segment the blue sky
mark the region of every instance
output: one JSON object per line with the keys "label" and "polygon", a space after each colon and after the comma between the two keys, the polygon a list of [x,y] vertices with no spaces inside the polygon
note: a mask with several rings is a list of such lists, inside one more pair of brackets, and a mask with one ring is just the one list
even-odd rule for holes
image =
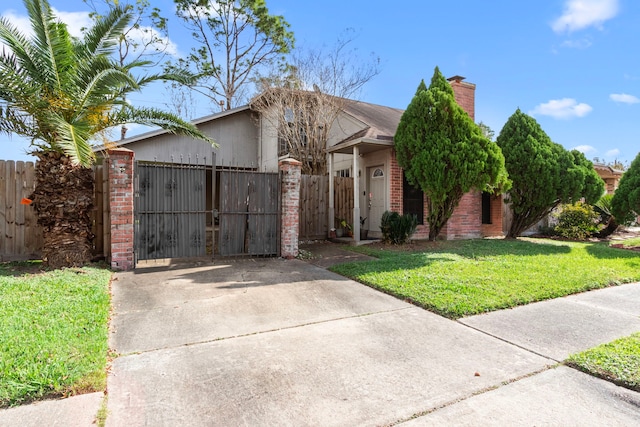
{"label": "blue sky", "polygon": [[[364,101],[405,109],[422,78],[428,83],[437,65],[445,76],[461,75],[476,85],[476,120],[487,124],[498,134],[507,119],[518,108],[535,117],[551,139],[569,149],[576,148],[584,152],[588,158],[609,161],[618,160],[629,163],[640,151],[640,59],[637,46],[640,39],[640,2],[633,0],[547,0],[542,2],[503,0],[484,2],[476,0],[460,0],[456,2],[408,1],[396,4],[376,1],[341,1],[303,2],[292,0],[266,0],[271,13],[284,15],[290,24],[298,45],[315,47],[332,44],[345,29],[353,28],[357,35],[354,44],[363,58],[374,52],[381,60],[381,73],[366,85],[359,98]],[[169,28],[175,55],[187,54],[192,43],[188,34],[172,16],[174,8],[172,0],[151,0],[170,19]],[[49,0],[72,29],[82,27],[88,8],[81,0]],[[26,142],[0,134],[0,159],[25,160]],[[131,96],[132,102],[164,108],[162,90],[151,90]],[[0,14],[19,23],[25,14],[22,4],[16,1],[10,6],[0,5]],[[202,116],[212,112],[209,106],[200,101],[197,112]]]}

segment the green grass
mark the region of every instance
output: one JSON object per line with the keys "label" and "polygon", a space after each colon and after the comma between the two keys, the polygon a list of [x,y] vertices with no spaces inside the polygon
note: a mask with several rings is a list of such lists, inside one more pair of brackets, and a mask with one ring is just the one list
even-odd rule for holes
{"label": "green grass", "polygon": [[613,382],[617,384],[628,388],[640,392],[640,332],[632,335],[594,348],[572,356],[567,361],[568,364],[590,374]]}
{"label": "green grass", "polygon": [[626,240],[618,241],[612,241],[611,244],[621,244],[625,247],[640,247],[640,237],[635,237],[637,238],[624,239]]}
{"label": "green grass", "polygon": [[109,284],[111,272],[105,269],[91,267],[40,272],[36,263],[6,263],[0,265],[0,407],[10,406],[44,397],[66,395],[93,391],[104,390],[106,383],[107,343],[109,308]]}
{"label": "green grass", "polygon": [[622,283],[640,281],[640,253],[609,247],[605,244],[566,242],[542,239],[529,239],[507,240],[486,239],[434,243],[418,251],[368,248],[364,245],[353,250],[378,257],[376,261],[341,264],[331,267],[333,271],[418,305],[449,318],[456,318],[515,306]]}

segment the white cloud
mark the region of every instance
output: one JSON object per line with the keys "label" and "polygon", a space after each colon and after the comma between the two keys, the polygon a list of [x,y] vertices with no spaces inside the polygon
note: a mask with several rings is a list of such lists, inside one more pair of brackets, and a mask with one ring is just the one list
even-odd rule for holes
{"label": "white cloud", "polygon": [[2,14],[2,17],[9,21],[12,24],[17,27],[17,29],[24,33],[27,33],[31,27],[29,19],[27,16],[23,16],[17,15],[15,11],[10,9],[6,11]]}
{"label": "white cloud", "polygon": [[69,12],[59,11],[54,8],[52,8],[53,13],[58,19],[66,24],[69,32],[72,36],[77,37],[82,37],[82,29],[91,27],[93,25],[93,21],[89,16],[89,12]]}
{"label": "white cloud", "polygon": [[623,103],[630,104],[640,103],[640,99],[638,97],[628,94],[620,93],[622,94],[610,94],[609,98],[614,101],[619,103]]}
{"label": "white cloud", "polygon": [[534,115],[541,115],[550,116],[557,119],[568,119],[578,117],[583,117],[592,111],[592,107],[584,103],[577,103],[576,99],[568,98],[564,98],[557,100],[552,100],[546,103],[540,104],[533,109],[529,114]]}
{"label": "white cloud", "polygon": [[[63,12],[52,8],[54,15],[61,21],[67,24],[68,30],[72,36],[78,37],[82,36],[81,29],[89,27],[93,24],[88,12]],[[1,15],[14,25],[21,32],[28,35],[32,35],[31,23],[27,15],[20,15],[14,10],[7,10]]]}
{"label": "white cloud", "polygon": [[582,38],[584,39],[572,40],[568,40],[564,41],[561,45],[561,47],[566,48],[585,49],[589,48],[592,44],[591,40],[590,40],[586,38]]}
{"label": "white cloud", "polygon": [[597,28],[601,28],[603,22],[616,16],[619,8],[618,0],[567,0],[565,3],[565,9],[563,15],[553,22],[551,26],[554,32],[559,33],[577,31],[592,26]]}
{"label": "white cloud", "polygon": [[[145,46],[151,38],[157,41],[153,44],[158,51],[163,51],[169,55],[174,56],[178,56],[179,54],[177,45],[169,39],[161,35],[158,31],[151,27],[142,26],[138,28],[132,28],[129,33],[135,44],[139,46]],[[60,11],[52,8],[54,14],[58,19],[66,24],[70,34],[75,37],[82,37],[82,30],[93,26],[93,21],[87,11],[75,12],[70,12]],[[13,10],[7,10],[2,16],[18,28],[23,33],[29,36],[32,34],[30,19],[25,15],[19,15]],[[139,54],[138,50],[135,46],[132,51],[132,54]]]}
{"label": "white cloud", "polygon": [[[141,49],[146,47],[147,53],[152,53],[153,49],[155,49],[160,52],[163,52],[171,56],[179,57],[178,46],[168,38],[164,37],[155,28],[144,26],[140,26],[142,27],[130,29],[128,35],[133,41],[134,45],[131,53],[134,55],[141,53]],[[155,41],[151,44],[148,44],[152,41]]]}
{"label": "white cloud", "polygon": [[586,155],[586,154],[593,153],[597,152],[597,151],[593,146],[587,145],[580,145],[573,148],[574,149],[581,152]]}
{"label": "white cloud", "polygon": [[618,149],[614,149],[607,151],[605,154],[606,157],[615,157],[619,155],[620,154],[620,150]]}

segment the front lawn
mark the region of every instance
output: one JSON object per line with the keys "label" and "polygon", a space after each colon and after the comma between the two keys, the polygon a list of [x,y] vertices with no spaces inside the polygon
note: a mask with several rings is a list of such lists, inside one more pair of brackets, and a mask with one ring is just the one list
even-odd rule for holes
{"label": "front lawn", "polygon": [[616,284],[640,281],[640,253],[622,249],[611,248],[603,243],[582,243],[537,239],[504,240],[500,239],[479,239],[475,240],[440,242],[424,242],[406,247],[380,246],[374,247],[362,246],[351,249],[380,258],[378,260],[335,265],[331,270],[450,318],[457,318],[563,296]]}
{"label": "front lawn", "polygon": [[33,263],[2,263],[0,267],[0,407],[10,406],[38,398],[104,390],[106,384],[107,342],[107,327],[109,312],[109,283],[112,273],[105,269],[91,267],[40,272],[38,265]]}
{"label": "front lawn", "polygon": [[611,244],[621,244],[623,247],[627,248],[631,248],[640,247],[640,237],[636,237],[634,238],[627,239],[620,241],[612,241]]}
{"label": "front lawn", "polygon": [[633,390],[640,392],[640,332],[627,337],[605,344],[572,356],[567,361],[568,364],[588,373],[610,381]]}

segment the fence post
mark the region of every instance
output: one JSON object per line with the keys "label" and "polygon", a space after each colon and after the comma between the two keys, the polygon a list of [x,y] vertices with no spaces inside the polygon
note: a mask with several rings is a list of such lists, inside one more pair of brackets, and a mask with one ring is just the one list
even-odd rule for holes
{"label": "fence post", "polygon": [[134,151],[122,148],[108,150],[108,165],[110,214],[111,234],[111,267],[116,270],[130,270],[134,268],[134,171]]}
{"label": "fence post", "polygon": [[301,162],[290,158],[279,161],[279,169],[281,173],[282,203],[281,214],[281,257],[289,259],[294,258],[298,256],[299,223],[301,166]]}

